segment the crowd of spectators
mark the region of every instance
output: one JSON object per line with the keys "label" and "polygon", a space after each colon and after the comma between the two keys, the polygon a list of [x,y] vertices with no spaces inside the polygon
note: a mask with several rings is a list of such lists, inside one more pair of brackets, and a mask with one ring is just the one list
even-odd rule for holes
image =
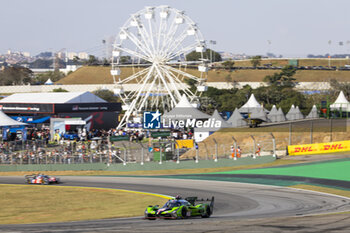
{"label": "crowd of spectators", "polygon": [[[143,129],[119,129],[113,128],[109,130],[105,130],[93,129],[87,132],[85,129],[74,132],[78,137],[69,140],[58,131],[54,133],[53,139],[48,128],[37,129],[39,128],[28,128],[26,132],[26,140],[16,140],[16,138],[8,137],[8,140],[0,140],[0,163],[25,164],[65,163],[96,162],[104,161],[111,158],[115,162],[120,162],[118,158],[122,156],[123,148],[112,145],[112,152],[109,156],[108,142],[107,138],[123,136],[127,137],[130,142],[147,142],[143,139],[151,137],[150,131]],[[193,131],[172,131],[170,135],[171,139],[193,139]],[[60,135],[57,138],[56,134]]]}

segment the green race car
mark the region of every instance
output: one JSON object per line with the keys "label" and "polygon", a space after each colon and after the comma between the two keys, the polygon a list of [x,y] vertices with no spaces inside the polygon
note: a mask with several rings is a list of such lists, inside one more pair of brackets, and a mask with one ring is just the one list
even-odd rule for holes
{"label": "green race car", "polygon": [[207,200],[211,203],[200,203],[196,204],[197,197],[188,197],[184,199],[178,196],[174,197],[176,198],[171,199],[165,203],[165,204],[161,209],[158,205],[154,206],[148,206],[145,211],[145,219],[153,220],[157,218],[174,219],[178,219],[191,217],[200,216],[203,218],[207,218],[211,216],[213,212],[214,202],[214,196],[211,200]]}

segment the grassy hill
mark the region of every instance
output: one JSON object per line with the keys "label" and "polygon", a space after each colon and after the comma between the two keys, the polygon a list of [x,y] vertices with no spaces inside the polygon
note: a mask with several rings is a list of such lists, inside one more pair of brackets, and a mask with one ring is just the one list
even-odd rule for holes
{"label": "grassy hill", "polygon": [[[70,74],[58,82],[62,84],[113,84],[113,79],[110,73],[110,67],[101,67],[85,66]],[[263,81],[263,79],[266,75],[270,75],[280,70],[238,70],[230,71],[219,69],[211,69],[206,76],[209,82],[226,82],[226,77],[231,76],[232,80],[239,82],[256,82]],[[332,79],[336,79],[339,81],[350,81],[350,71],[320,70],[298,70],[295,76],[296,80],[300,82],[326,82]],[[300,66],[328,66],[328,59],[302,59],[298,61]],[[269,59],[267,60],[263,60],[261,65],[270,63],[274,66],[283,66],[289,63],[287,59]],[[125,67],[121,69],[121,79],[123,79],[142,69],[143,68],[135,68]],[[331,66],[343,66],[349,63],[348,59],[335,59],[331,61]],[[187,68],[186,70],[181,69],[195,76],[200,77],[200,72],[196,69]],[[251,66],[250,61],[235,61],[235,66]]]}
{"label": "grassy hill", "polygon": [[[328,58],[321,58],[319,59],[298,59],[299,63],[299,66],[328,66],[329,62]],[[288,64],[288,59],[262,59],[261,64],[261,65],[268,64],[272,64],[272,66],[283,66]],[[330,64],[331,66],[335,66],[339,67],[350,64],[350,59],[331,59]],[[235,66],[251,66],[250,60],[244,60],[240,61],[240,60],[235,61]]]}

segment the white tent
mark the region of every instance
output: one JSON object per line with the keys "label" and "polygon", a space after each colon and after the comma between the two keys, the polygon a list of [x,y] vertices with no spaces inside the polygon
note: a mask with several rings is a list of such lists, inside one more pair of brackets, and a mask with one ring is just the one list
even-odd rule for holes
{"label": "white tent", "polygon": [[53,83],[50,78],[43,84],[46,85],[53,85]]}
{"label": "white tent", "polygon": [[298,106],[296,107],[293,105],[292,105],[289,111],[286,115],[287,120],[291,121],[294,120],[299,120],[304,118],[304,117],[300,111]]}
{"label": "white tent", "polygon": [[314,104],[310,112],[306,118],[308,119],[317,118],[319,117],[317,109],[315,105]]}
{"label": "white tent", "polygon": [[274,104],[271,110],[267,116],[268,119],[272,122],[278,122],[285,121],[286,119],[280,107],[277,111],[277,109],[275,105]]}
{"label": "white tent", "polygon": [[334,103],[330,105],[331,110],[338,110],[346,112],[350,112],[350,104],[348,100],[346,98],[343,92],[342,90]]}
{"label": "white tent", "polygon": [[204,113],[192,106],[192,104],[190,103],[185,95],[182,95],[181,99],[180,100],[176,106],[170,111],[164,114],[163,114],[162,118],[171,119],[181,120],[192,119],[206,119],[210,118],[210,115]]}
{"label": "white tent", "polygon": [[286,118],[281,108],[281,106],[278,110],[278,114],[280,122],[282,121],[286,121]]}
{"label": "white tent", "polygon": [[241,114],[239,112],[237,108],[236,108],[233,113],[231,117],[227,120],[227,123],[231,124],[232,127],[240,127],[247,126],[247,122],[243,120],[243,118]]}
{"label": "white tent", "polygon": [[[222,128],[229,128],[232,126],[224,120],[221,116],[217,110],[215,110],[211,117],[207,120],[210,122],[209,127],[204,127],[196,129],[197,131],[206,132],[213,132],[217,131]],[[220,125],[219,127],[216,125],[218,124]],[[214,123],[218,123],[216,124]]]}
{"label": "white tent", "polygon": [[300,119],[304,119],[304,116],[301,112],[299,108],[299,106],[297,106],[295,110],[295,113],[298,120]]}
{"label": "white tent", "polygon": [[0,112],[0,127],[11,126],[19,126],[26,125],[28,124],[24,123],[14,120],[10,117],[5,114],[1,109]]}
{"label": "white tent", "polygon": [[267,115],[262,107],[260,108],[255,108],[250,115],[250,119],[259,119],[265,121],[267,121]]}
{"label": "white tent", "polygon": [[[209,119],[217,121],[220,121],[221,122],[221,126],[220,128],[228,128],[232,126],[226,122],[221,116],[217,110],[215,110],[211,117]],[[216,128],[217,131],[219,128]]]}
{"label": "white tent", "polygon": [[253,111],[254,109],[258,109],[262,108],[261,104],[259,104],[254,95],[255,94],[251,94],[250,98],[249,99],[239,110],[240,113],[249,113]]}
{"label": "white tent", "polygon": [[[205,127],[197,128],[194,129],[194,138],[196,142],[199,142],[203,140],[212,134],[212,133],[217,131],[222,128],[229,128],[232,126],[226,122],[220,115],[216,109],[213,114],[207,121],[209,123],[209,127]],[[217,123],[220,122],[219,126],[217,126]]]}
{"label": "white tent", "polygon": [[294,104],[293,104],[290,109],[286,115],[286,119],[289,120],[296,120],[294,118],[295,114],[294,111],[295,113],[295,108]]}
{"label": "white tent", "polygon": [[278,112],[277,107],[276,109],[276,105],[273,105],[273,106],[270,111],[268,115],[267,116],[268,120],[272,122],[277,122],[275,119],[275,117]]}

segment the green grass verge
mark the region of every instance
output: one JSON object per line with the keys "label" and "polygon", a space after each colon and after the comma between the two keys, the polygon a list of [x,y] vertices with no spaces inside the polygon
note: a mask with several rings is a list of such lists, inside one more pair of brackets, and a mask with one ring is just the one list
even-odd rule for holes
{"label": "green grass verge", "polygon": [[[95,171],[91,170],[81,171],[37,171],[33,172],[29,171],[7,172],[0,172],[0,176],[23,176],[27,174],[36,173],[43,173],[48,175],[63,176],[61,175],[74,176],[96,176],[103,175],[101,176],[112,175],[139,176],[169,175],[186,174],[192,174],[207,173],[224,171],[228,171],[244,169],[249,169],[279,166],[294,164],[301,162],[297,160],[289,160],[279,159],[272,162],[257,164],[250,165],[230,166],[224,167],[202,168],[175,169],[146,170],[124,171]],[[235,161],[230,161],[233,163]]]}
{"label": "green grass verge", "polygon": [[165,197],[123,190],[117,190],[101,188],[90,188],[57,186],[39,186],[17,185],[8,185],[0,184],[0,204],[1,208],[0,215],[0,224],[17,224],[74,221],[98,219],[141,216],[147,205],[152,204],[162,204],[166,201]]}
{"label": "green grass verge", "polygon": [[224,174],[249,174],[272,175],[276,175],[297,176],[326,179],[332,179],[337,180],[350,181],[350,159],[346,159],[345,161],[334,161],[326,162],[311,164],[303,164],[298,166],[294,166],[274,168],[255,169],[234,171],[230,171],[218,172]]}
{"label": "green grass verge", "polygon": [[332,194],[346,197],[350,198],[350,191],[343,190],[331,188],[319,186],[309,185],[303,184],[299,184],[297,185],[293,185],[288,187],[295,188],[309,190],[315,191]]}

